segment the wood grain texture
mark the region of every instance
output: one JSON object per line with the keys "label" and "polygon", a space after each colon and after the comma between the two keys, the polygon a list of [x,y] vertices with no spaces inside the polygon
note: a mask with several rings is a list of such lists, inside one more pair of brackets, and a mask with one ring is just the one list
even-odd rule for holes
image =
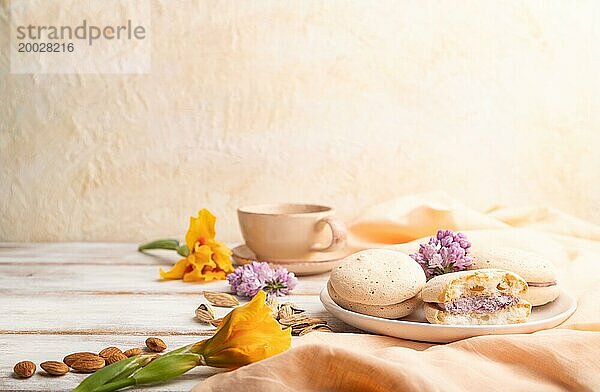
{"label": "wood grain texture", "polygon": [[[44,376],[41,370],[28,380],[15,379],[12,374],[12,366],[18,361],[28,359],[38,364],[48,360],[59,360],[73,351],[97,351],[111,344],[121,348],[143,347],[147,336],[160,336],[172,349],[213,335],[214,328],[194,320],[194,309],[205,300],[201,291],[228,291],[229,287],[225,281],[202,283],[184,283],[180,281],[159,281],[158,267],[168,268],[179,257],[172,252],[154,251],[150,254],[138,253],[136,244],[122,243],[50,243],[40,244],[0,243],[0,314],[8,315],[0,319],[0,391],[67,391],[76,386],[85,376],[71,373],[59,378]],[[329,315],[322,306],[318,297],[328,278],[328,273],[315,276],[301,277],[293,295],[279,299],[296,303],[313,316],[326,320],[335,332],[360,332]],[[143,390],[177,391],[188,390],[198,382],[220,370],[205,368],[198,368],[174,382]],[[230,309],[216,308],[218,318],[224,316]]]}
{"label": "wood grain texture", "polygon": [[46,263],[69,264],[104,264],[119,265],[123,264],[164,265],[169,265],[180,258],[174,251],[160,250],[153,250],[143,253],[137,251],[138,244],[126,243],[0,243],[0,263]]}
{"label": "wood grain texture", "polygon": [[[123,264],[85,264],[81,265],[73,264],[66,264],[26,262],[18,263],[0,264],[0,291],[3,295],[18,294],[63,294],[67,295],[84,294],[154,294],[177,295],[200,295],[204,290],[215,291],[228,291],[228,285],[222,281],[217,281],[202,283],[185,283],[179,280],[166,281],[159,279],[159,266],[155,265]],[[314,276],[302,278],[294,291],[294,295],[318,295],[325,285],[328,278],[328,273]]]}
{"label": "wood grain texture", "polygon": [[[0,391],[70,391],[88,375],[70,372],[60,377],[48,377],[39,366],[41,362],[49,360],[61,361],[65,355],[79,351],[85,351],[98,352],[105,347],[113,345],[123,349],[138,347],[143,348],[145,337],[137,336],[115,335],[111,336],[101,335],[41,335],[33,337],[25,335],[0,335],[1,356],[0,367]],[[199,367],[170,383],[142,389],[144,390],[169,391],[186,391],[203,379],[223,370],[205,367]],[[25,359],[34,362],[38,368],[35,375],[28,379],[19,379],[14,377],[12,370],[13,364]],[[162,338],[170,349],[193,343],[202,339],[196,336],[157,336]]]}
{"label": "wood grain texture", "polygon": [[[14,316],[0,319],[0,333],[71,334],[123,334],[140,335],[157,334],[172,335],[177,334],[210,336],[214,328],[195,320],[194,311],[200,303],[206,302],[201,295],[191,296],[161,295],[78,295],[71,296],[45,295],[33,300],[29,295],[4,295],[0,308],[0,313]],[[326,320],[334,331],[345,332],[350,328],[327,313],[318,299],[312,296],[288,296],[282,301],[292,301],[316,317]],[[217,316],[221,317],[228,313],[230,309],[215,307]]]}

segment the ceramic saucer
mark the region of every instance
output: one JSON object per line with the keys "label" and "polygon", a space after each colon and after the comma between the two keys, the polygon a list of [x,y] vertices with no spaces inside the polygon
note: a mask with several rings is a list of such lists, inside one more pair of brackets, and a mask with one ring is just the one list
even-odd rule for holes
{"label": "ceramic saucer", "polygon": [[339,264],[339,262],[351,252],[346,250],[335,252],[324,252],[316,255],[308,259],[300,260],[281,260],[271,259],[259,260],[255,254],[245,245],[242,244],[232,249],[233,255],[233,260],[239,265],[244,265],[256,261],[268,262],[272,267],[285,267],[288,271],[292,272],[298,276],[314,275],[324,273],[330,271]]}

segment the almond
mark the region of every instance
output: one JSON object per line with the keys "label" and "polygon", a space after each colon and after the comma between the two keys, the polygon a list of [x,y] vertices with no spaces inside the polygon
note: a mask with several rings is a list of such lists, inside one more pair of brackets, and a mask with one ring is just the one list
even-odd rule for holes
{"label": "almond", "polygon": [[107,365],[109,365],[124,359],[126,359],[128,358],[125,354],[121,352],[118,352],[114,354],[106,360]]}
{"label": "almond", "polygon": [[167,347],[167,345],[161,339],[153,337],[151,337],[147,339],[145,343],[148,348],[149,349],[154,352],[160,352],[164,351]]}
{"label": "almond", "polygon": [[306,334],[314,331],[325,332],[332,332],[332,331],[328,326],[324,325],[311,325],[301,330],[298,334],[298,336],[302,336]]}
{"label": "almond", "polygon": [[74,370],[78,372],[85,373],[92,373],[104,367],[105,365],[105,360],[97,355],[96,358],[85,359],[81,359],[74,361],[70,367]]}
{"label": "almond", "polygon": [[18,376],[24,378],[28,378],[32,376],[35,372],[36,368],[36,366],[33,362],[29,361],[21,361],[14,366],[14,373]]}
{"label": "almond", "polygon": [[294,312],[290,305],[289,307],[286,303],[279,308],[277,315],[277,319],[280,320],[285,319],[291,317],[294,313]]}
{"label": "almond", "polygon": [[213,305],[219,307],[234,307],[240,305],[240,303],[237,298],[232,295],[227,293],[219,292],[204,291],[203,293],[205,298]]}
{"label": "almond", "polygon": [[278,310],[277,317],[278,320],[287,318],[291,316],[296,314],[305,312],[305,311],[296,305],[292,303],[288,302],[283,304],[279,306]]}
{"label": "almond", "polygon": [[195,312],[196,318],[197,319],[202,322],[206,323],[210,323],[211,321],[215,320],[215,313],[213,307],[208,304],[200,304],[196,310]]}
{"label": "almond", "polygon": [[266,305],[271,309],[271,313],[273,317],[276,317],[280,305],[279,304],[278,300],[273,296],[274,297],[269,296],[266,300]]}
{"label": "almond", "polygon": [[101,351],[100,351],[98,355],[103,358],[106,359],[110,358],[111,356],[117,353],[122,353],[122,352],[119,348],[110,346],[106,348]]}
{"label": "almond", "polygon": [[287,317],[279,319],[279,323],[285,326],[294,326],[302,324],[310,325],[315,324],[322,321],[321,320],[310,317],[304,314],[294,314]]}
{"label": "almond", "polygon": [[139,348],[133,348],[125,351],[123,353],[125,356],[130,357],[142,354],[142,350]]}
{"label": "almond", "polygon": [[220,318],[210,321],[210,324],[215,327],[219,327],[222,323],[223,322],[223,318]]}
{"label": "almond", "polygon": [[65,363],[56,361],[47,361],[40,364],[40,367],[46,371],[46,373],[47,373],[54,376],[58,376],[66,374],[69,370],[69,368]]}
{"label": "almond", "polygon": [[73,353],[68,355],[64,357],[63,361],[67,366],[72,367],[72,365],[75,361],[80,360],[93,360],[98,358],[102,359],[101,357],[94,353],[90,352],[76,352],[78,353]]}

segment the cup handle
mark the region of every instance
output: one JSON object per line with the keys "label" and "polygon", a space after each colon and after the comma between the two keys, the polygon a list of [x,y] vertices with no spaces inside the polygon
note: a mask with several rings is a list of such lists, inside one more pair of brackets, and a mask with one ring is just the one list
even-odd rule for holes
{"label": "cup handle", "polygon": [[317,224],[326,224],[330,227],[332,234],[332,239],[330,244],[325,247],[314,246],[310,249],[314,251],[326,252],[330,252],[338,250],[344,248],[346,245],[347,235],[347,231],[346,227],[342,222],[335,219],[331,217],[327,217],[319,221]]}

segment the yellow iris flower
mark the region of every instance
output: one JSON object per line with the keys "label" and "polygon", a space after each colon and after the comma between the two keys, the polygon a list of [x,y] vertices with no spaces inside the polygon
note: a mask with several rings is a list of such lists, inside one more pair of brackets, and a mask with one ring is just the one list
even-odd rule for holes
{"label": "yellow iris flower", "polygon": [[291,347],[291,327],[284,330],[271,314],[271,309],[265,304],[266,296],[265,291],[259,291],[250,302],[243,306],[235,308],[226,316],[213,337],[195,344],[190,351],[202,356],[202,364],[215,367],[233,369],[264,359],[285,351]]}
{"label": "yellow iris flower", "polygon": [[200,365],[205,365],[222,368],[233,369],[273,356],[289,349],[291,345],[291,328],[282,330],[279,324],[271,314],[271,309],[265,304],[266,294],[260,290],[249,303],[234,309],[224,318],[222,323],[212,338],[171,351],[156,359],[151,355],[141,355],[122,360],[105,367],[87,378],[74,390],[78,392],[101,391],[115,391],[123,388],[167,381],[179,376]]}
{"label": "yellow iris flower", "polygon": [[186,235],[186,243],[190,253],[189,255],[175,264],[170,271],[160,270],[160,274],[163,279],[182,279],[187,282],[192,281],[202,281],[221,280],[225,279],[227,274],[233,272],[233,267],[231,261],[231,250],[222,243],[215,239],[215,227],[216,217],[209,212],[206,208],[198,212],[198,217],[191,217],[189,228]]}

